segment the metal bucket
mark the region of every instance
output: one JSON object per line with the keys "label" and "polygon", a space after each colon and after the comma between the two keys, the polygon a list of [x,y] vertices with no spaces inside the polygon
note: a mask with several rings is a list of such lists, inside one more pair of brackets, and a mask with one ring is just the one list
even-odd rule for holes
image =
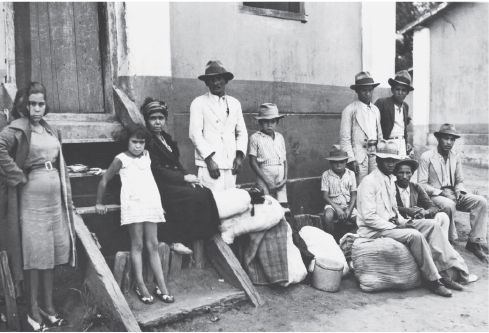
{"label": "metal bucket", "polygon": [[321,259],[320,263],[317,259],[313,273],[312,278],[312,285],[314,288],[329,292],[335,292],[339,291],[340,287],[343,269],[343,263],[330,259]]}

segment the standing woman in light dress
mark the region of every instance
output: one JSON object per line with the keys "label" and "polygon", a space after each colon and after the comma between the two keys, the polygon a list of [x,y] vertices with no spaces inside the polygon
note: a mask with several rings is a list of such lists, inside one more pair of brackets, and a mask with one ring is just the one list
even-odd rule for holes
{"label": "standing woman in light dress", "polygon": [[[20,110],[27,116],[14,121],[0,133],[0,178],[8,185],[7,212],[0,211],[0,217],[6,217],[1,223],[2,231],[9,243],[5,245],[13,271],[14,279],[23,278],[19,267],[23,267],[24,271],[28,296],[28,311],[27,320],[33,331],[45,331],[44,318],[49,326],[65,326],[69,323],[60,317],[54,307],[53,296],[54,266],[65,264],[75,265],[75,236],[70,183],[59,140],[60,134],[54,131],[43,118],[49,111],[45,86],[37,82],[31,82],[26,91],[27,106],[25,110]],[[42,303],[38,301],[39,288],[42,296]]]}

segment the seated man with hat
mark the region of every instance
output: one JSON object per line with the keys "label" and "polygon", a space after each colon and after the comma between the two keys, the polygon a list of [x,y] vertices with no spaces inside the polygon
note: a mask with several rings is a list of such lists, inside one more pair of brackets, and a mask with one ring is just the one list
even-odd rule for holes
{"label": "seated man with hat", "polygon": [[484,262],[489,262],[487,254],[482,250],[482,245],[486,245],[487,225],[487,202],[485,198],[479,195],[469,194],[465,191],[461,159],[459,155],[452,151],[456,139],[460,138],[452,124],[443,124],[438,132],[433,133],[438,141],[437,147],[423,153],[420,159],[420,166],[418,172],[418,182],[425,190],[435,204],[444,212],[448,215],[451,221],[449,232],[449,239],[453,241],[458,238],[457,231],[455,227],[454,218],[456,209],[463,212],[470,212],[470,220],[471,230],[468,236],[467,249]]}
{"label": "seated man with hat", "polygon": [[470,275],[464,261],[453,249],[447,240],[439,224],[432,220],[422,219],[418,220],[406,219],[398,212],[395,194],[395,185],[392,173],[397,162],[401,160],[397,148],[397,142],[380,140],[376,154],[375,152],[378,168],[364,178],[358,189],[357,219],[358,233],[361,237],[372,238],[388,237],[400,242],[407,246],[419,267],[426,282],[426,287],[435,294],[446,297],[452,297],[452,292],[446,288],[458,290],[463,289],[460,285],[452,280],[446,269],[455,268],[458,273],[457,280],[461,283],[467,283],[477,280],[476,275]]}
{"label": "seated man with hat", "polygon": [[419,165],[417,161],[408,158],[398,162],[395,166],[393,174],[396,176],[396,198],[399,212],[404,218],[423,219],[421,218],[433,219],[440,224],[448,240],[448,235],[450,223],[448,215],[440,211],[436,205],[431,200],[423,188],[418,184],[410,182],[414,172],[418,169]]}
{"label": "seated man with hat", "polygon": [[190,107],[190,115],[189,136],[195,147],[195,162],[198,167],[198,176],[202,184],[214,191],[220,191],[235,187],[236,175],[240,171],[248,143],[248,136],[240,102],[235,98],[225,94],[225,90],[227,83],[234,78],[233,74],[225,69],[220,61],[208,61],[204,75],[200,75],[198,79],[204,81],[209,90],[206,94],[195,98]]}
{"label": "seated man with hat", "polygon": [[405,70],[397,72],[394,79],[390,78],[388,82],[391,87],[392,97],[380,98],[374,103],[379,108],[380,116],[380,120],[383,136],[385,140],[392,139],[398,143],[400,156],[407,156],[407,126],[410,120],[408,116],[409,108],[408,104],[404,102],[409,92],[415,90],[411,85],[411,75]]}
{"label": "seated man with hat", "polygon": [[341,149],[347,152],[348,156],[348,167],[356,174],[357,180],[358,185],[366,175],[375,170],[376,166],[375,157],[372,153],[375,153],[378,140],[382,139],[382,131],[380,121],[380,114],[378,108],[371,102],[372,92],[380,83],[375,83],[370,73],[366,71],[358,73],[355,77],[355,84],[349,87],[358,94],[358,99],[346,107],[342,113],[340,133],[340,139]]}

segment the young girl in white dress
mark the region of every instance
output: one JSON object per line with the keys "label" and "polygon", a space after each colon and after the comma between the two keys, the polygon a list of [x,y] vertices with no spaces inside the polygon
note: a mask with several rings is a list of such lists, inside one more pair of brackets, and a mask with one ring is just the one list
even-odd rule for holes
{"label": "young girl in white dress", "polygon": [[136,293],[141,301],[146,304],[153,304],[154,300],[144,284],[142,273],[142,255],[143,243],[146,247],[149,255],[149,262],[155,276],[157,284],[153,294],[165,303],[174,303],[174,297],[170,295],[166,286],[158,250],[157,227],[156,223],[165,222],[164,213],[161,203],[160,195],[151,170],[151,162],[148,151],[144,149],[147,141],[151,136],[148,130],[142,124],[123,128],[119,135],[119,141],[127,144],[127,151],[116,156],[99,183],[97,196],[96,213],[103,215],[108,211],[103,202],[106,186],[113,176],[119,173],[121,178],[122,187],[121,192],[121,225],[128,225],[131,239],[131,258],[137,287]]}

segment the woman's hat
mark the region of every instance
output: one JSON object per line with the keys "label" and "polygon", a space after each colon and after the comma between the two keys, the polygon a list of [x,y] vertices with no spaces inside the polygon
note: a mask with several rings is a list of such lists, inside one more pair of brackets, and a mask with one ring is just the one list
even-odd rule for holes
{"label": "woman's hat", "polygon": [[272,103],[265,103],[261,105],[260,106],[258,112],[259,112],[259,116],[254,118],[258,120],[263,119],[271,119],[282,118],[285,116],[283,115],[279,115],[279,113],[278,109],[276,105]]}
{"label": "woman's hat", "polygon": [[217,76],[222,76],[225,80],[229,81],[233,79],[234,75],[230,72],[227,71],[219,60],[213,61],[212,60],[207,63],[204,75],[201,75],[197,78],[200,80],[205,81],[210,78]]}
{"label": "woman's hat", "polygon": [[454,125],[452,124],[444,123],[446,124],[441,125],[440,130],[437,132],[433,132],[434,136],[438,138],[440,135],[444,134],[453,136],[458,139],[460,137],[457,133]]}
{"label": "woman's hat", "polygon": [[414,173],[418,168],[419,167],[419,163],[415,160],[411,159],[408,157],[405,159],[401,160],[398,162],[396,164],[394,168],[394,173],[397,173],[399,169],[402,165],[407,165],[411,167],[411,171]]}
{"label": "woman's hat", "polygon": [[379,83],[375,83],[372,77],[368,71],[364,71],[357,74],[356,73],[355,80],[355,84],[350,86],[350,89],[354,90],[361,87],[368,86],[376,87],[377,86],[381,84]]}
{"label": "woman's hat", "polygon": [[395,74],[396,75],[394,79],[389,79],[388,82],[391,87],[393,87],[397,84],[399,84],[403,85],[407,87],[409,91],[413,91],[414,89],[411,85],[411,77],[407,70],[402,70]]}
{"label": "woman's hat", "polygon": [[386,159],[389,158],[401,160],[402,159],[398,154],[398,142],[395,140],[383,140],[383,139],[378,142],[377,147],[377,151],[375,154],[377,157]]}
{"label": "woman's hat", "polygon": [[342,151],[338,145],[333,145],[332,149],[329,156],[329,157],[324,158],[330,161],[340,161],[347,160],[348,158],[348,154],[343,149]]}

